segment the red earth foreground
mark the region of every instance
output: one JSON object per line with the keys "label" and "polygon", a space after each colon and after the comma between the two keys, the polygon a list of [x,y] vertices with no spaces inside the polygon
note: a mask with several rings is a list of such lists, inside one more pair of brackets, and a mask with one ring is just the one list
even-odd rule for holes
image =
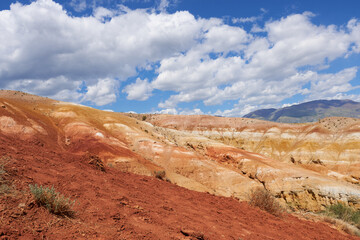
{"label": "red earth foreground", "polygon": [[[84,155],[74,154],[58,148],[53,139],[27,140],[21,140],[0,134],[0,155],[9,159],[6,168],[7,173],[5,177],[8,183],[13,185],[14,190],[10,193],[0,196],[0,239],[217,239],[252,239],[256,240],[275,239],[322,239],[327,240],[334,239],[359,239],[338,231],[326,223],[303,220],[289,214],[285,214],[281,217],[276,217],[249,205],[231,198],[214,196],[210,194],[191,191],[152,177],[141,176],[122,172],[114,168],[107,167],[105,172],[100,171],[89,164],[89,159]],[[74,209],[76,213],[75,218],[62,218],[49,213],[45,208],[37,206],[29,192],[28,184],[36,184],[47,186],[54,186],[56,190],[76,201]]]}

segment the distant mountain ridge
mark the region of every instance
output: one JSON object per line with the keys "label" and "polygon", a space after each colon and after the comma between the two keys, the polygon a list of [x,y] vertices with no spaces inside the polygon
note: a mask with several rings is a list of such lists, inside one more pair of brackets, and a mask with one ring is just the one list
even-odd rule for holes
{"label": "distant mountain ridge", "polygon": [[245,115],[244,114],[244,118],[252,118],[271,121],[278,122],[289,123],[293,123],[314,122],[320,119],[328,117],[345,117],[360,118],[360,103],[350,100],[316,100],[312,101],[277,109],[274,108],[257,110]]}

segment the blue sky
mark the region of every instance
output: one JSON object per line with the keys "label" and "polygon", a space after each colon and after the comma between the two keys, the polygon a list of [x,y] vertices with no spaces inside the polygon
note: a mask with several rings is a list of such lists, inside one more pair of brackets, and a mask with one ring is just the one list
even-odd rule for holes
{"label": "blue sky", "polygon": [[101,109],[108,109],[121,112],[189,114],[211,114],[227,116],[241,116],[251,111],[261,108],[279,107],[316,99],[351,99],[360,102],[360,11],[360,2],[356,0],[331,1],[285,0],[256,0],[250,1],[226,0],[64,0],[10,1],[2,0],[0,6],[0,88],[24,91],[65,101],[79,103]]}

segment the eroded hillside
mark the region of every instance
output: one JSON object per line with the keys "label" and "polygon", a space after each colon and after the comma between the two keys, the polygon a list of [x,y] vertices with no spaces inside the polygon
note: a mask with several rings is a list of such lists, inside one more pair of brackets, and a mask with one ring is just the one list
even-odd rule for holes
{"label": "eroded hillside", "polygon": [[99,156],[106,165],[123,171],[150,176],[157,176],[188,189],[223,196],[246,200],[250,191],[256,187],[264,187],[269,190],[285,204],[297,209],[320,210],[326,206],[341,201],[358,207],[360,202],[360,188],[358,184],[358,166],[355,157],[358,151],[355,124],[357,120],[340,120],[347,132],[341,135],[353,142],[349,150],[349,140],[340,143],[348,148],[339,154],[336,147],[340,139],[332,129],[333,125],[322,122],[314,125],[306,124],[299,125],[279,124],[247,119],[220,118],[205,116],[169,116],[163,115],[149,116],[147,122],[123,114],[106,112],[78,105],[55,101],[18,92],[0,91],[0,131],[4,136],[15,137],[25,141],[31,141],[41,146],[51,145],[64,151],[79,156],[93,154]]}
{"label": "eroded hillside", "polygon": [[[239,170],[246,176],[259,181],[281,199],[296,208],[302,208],[314,210],[319,210],[324,206],[340,200],[358,206],[359,193],[360,163],[357,157],[360,153],[360,120],[351,118],[327,118],[316,123],[300,124],[283,124],[243,118],[226,118],[207,116],[184,116],[162,115],[149,115],[146,120],[158,127],[166,128],[177,133],[177,137],[172,137],[176,144],[197,150],[225,165],[231,166]],[[196,136],[205,137],[213,141],[212,146],[204,146],[203,142],[191,137],[184,137],[185,133],[189,136]],[[215,142],[225,144],[222,146],[214,144]]]}

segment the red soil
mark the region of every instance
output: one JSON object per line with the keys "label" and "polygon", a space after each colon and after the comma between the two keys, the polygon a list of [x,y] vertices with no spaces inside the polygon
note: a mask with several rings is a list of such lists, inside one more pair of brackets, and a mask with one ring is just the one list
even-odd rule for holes
{"label": "red soil", "polygon": [[[108,166],[105,172],[100,171],[88,163],[88,159],[59,149],[52,140],[39,142],[39,140],[23,141],[0,134],[0,155],[10,157],[9,164],[5,167],[8,173],[7,180],[13,183],[17,191],[0,197],[0,236],[4,239],[237,239],[327,239],[358,239],[349,235],[343,234],[324,223],[301,220],[291,215],[286,214],[279,218],[231,198],[219,197],[204,193],[194,192],[154,178],[121,172]],[[47,212],[45,208],[39,207],[35,204],[29,192],[28,184],[34,183],[50,186],[55,186],[56,190],[76,201],[75,207],[76,215],[73,219],[57,217]],[[195,237],[186,237],[186,232]]]}

